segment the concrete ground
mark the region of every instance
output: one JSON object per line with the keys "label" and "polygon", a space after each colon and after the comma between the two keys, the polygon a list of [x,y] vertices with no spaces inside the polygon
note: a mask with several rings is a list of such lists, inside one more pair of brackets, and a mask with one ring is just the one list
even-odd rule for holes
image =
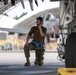
{"label": "concrete ground", "polygon": [[60,61],[57,59],[57,54],[58,56],[57,52],[51,52],[53,51],[45,52],[44,56],[45,60],[44,58],[44,62],[43,66],[38,66],[34,65],[35,55],[35,53],[33,52],[31,52],[31,56],[30,59],[31,65],[28,67],[24,66],[25,61],[26,63],[25,57],[23,51],[18,51],[20,52],[16,51],[13,52],[9,51],[5,52],[7,51],[2,52],[1,50],[0,55],[0,75],[57,75],[57,72],[58,68],[63,67],[64,67],[64,63]]}

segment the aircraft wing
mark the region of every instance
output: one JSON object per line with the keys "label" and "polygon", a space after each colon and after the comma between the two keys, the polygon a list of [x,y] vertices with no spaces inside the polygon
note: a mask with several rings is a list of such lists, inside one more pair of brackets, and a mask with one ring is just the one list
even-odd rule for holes
{"label": "aircraft wing", "polygon": [[[0,31],[5,31],[15,33],[24,34],[28,34],[29,30],[30,29],[19,29],[11,28],[13,29],[9,28],[4,28],[0,27]],[[50,31],[50,33],[52,33],[53,35],[53,33],[57,34],[61,34],[62,33]]]}
{"label": "aircraft wing", "polygon": [[9,28],[1,28],[0,26],[0,31],[5,31],[15,33],[24,34],[28,34],[29,30],[30,29],[19,29],[11,28],[13,29]]}

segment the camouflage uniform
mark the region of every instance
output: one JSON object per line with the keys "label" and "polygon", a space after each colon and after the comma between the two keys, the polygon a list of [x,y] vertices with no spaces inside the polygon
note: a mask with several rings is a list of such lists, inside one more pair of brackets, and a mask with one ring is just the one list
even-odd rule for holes
{"label": "camouflage uniform", "polygon": [[[37,64],[41,63],[39,64],[43,63],[43,61],[44,57],[43,57],[45,49],[43,48],[42,48],[35,46],[32,42],[28,44],[28,46],[25,45],[24,47],[24,51],[25,57],[30,57],[30,50],[35,50],[35,57],[36,55],[35,64],[39,63]],[[46,37],[42,37],[40,34],[39,29],[37,26],[33,26],[35,27],[32,27],[28,34],[30,37],[33,33],[33,40],[40,44],[44,44],[44,38]],[[45,35],[46,33],[46,28],[42,26],[43,27],[41,27],[43,32],[44,32]]]}

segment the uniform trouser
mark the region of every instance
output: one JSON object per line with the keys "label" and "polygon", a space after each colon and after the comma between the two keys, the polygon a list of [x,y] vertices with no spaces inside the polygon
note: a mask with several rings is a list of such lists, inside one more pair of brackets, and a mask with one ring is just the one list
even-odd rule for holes
{"label": "uniform trouser", "polygon": [[35,61],[41,61],[42,62],[44,58],[43,55],[44,57],[44,53],[45,49],[41,49],[41,48],[35,46],[34,44],[30,43],[29,42],[28,46],[25,45],[23,49],[24,49],[24,53],[26,58],[29,57],[30,57],[30,50],[35,50],[35,57],[36,57]]}

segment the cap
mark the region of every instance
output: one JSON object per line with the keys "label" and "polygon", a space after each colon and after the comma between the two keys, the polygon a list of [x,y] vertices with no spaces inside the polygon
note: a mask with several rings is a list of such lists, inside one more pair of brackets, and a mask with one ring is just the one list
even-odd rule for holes
{"label": "cap", "polygon": [[42,17],[40,17],[36,18],[36,19],[41,21],[42,23],[43,19]]}

